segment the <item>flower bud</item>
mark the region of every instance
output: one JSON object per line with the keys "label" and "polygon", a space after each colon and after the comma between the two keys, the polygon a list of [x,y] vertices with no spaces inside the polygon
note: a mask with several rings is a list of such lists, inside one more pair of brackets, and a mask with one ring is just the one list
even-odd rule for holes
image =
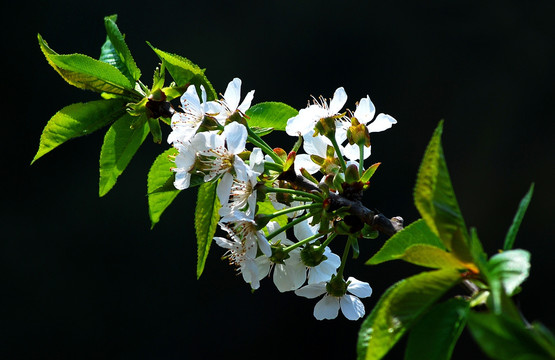
{"label": "flower bud", "polygon": [[348,284],[345,280],[340,277],[333,275],[330,281],[326,284],[326,291],[329,295],[340,298],[346,294]]}
{"label": "flower bud", "polygon": [[329,138],[330,137],[334,137],[335,135],[336,128],[335,119],[334,117],[324,117],[326,118],[322,118],[316,123],[315,127],[315,131],[313,136],[316,136],[320,134]]}
{"label": "flower bud", "polygon": [[360,124],[357,119],[353,117],[351,120],[352,125],[349,128],[347,132],[347,138],[350,145],[356,144],[360,146],[364,146],[369,147],[370,145],[370,137],[369,132],[365,124]]}
{"label": "flower bud", "polygon": [[318,265],[327,259],[327,257],[323,255],[325,249],[320,246],[319,242],[312,243],[314,244],[309,244],[302,249],[300,254],[302,262],[309,267],[314,267]]}

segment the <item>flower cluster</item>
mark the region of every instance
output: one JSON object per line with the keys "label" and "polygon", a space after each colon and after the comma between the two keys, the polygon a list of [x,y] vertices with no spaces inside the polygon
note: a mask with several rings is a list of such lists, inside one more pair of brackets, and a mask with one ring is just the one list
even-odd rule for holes
{"label": "flower cluster", "polygon": [[[355,112],[341,110],[348,99],[344,89],[338,88],[330,102],[323,98],[316,99],[287,121],[286,133],[299,139],[289,154],[280,148],[272,149],[249,124],[249,117],[245,115],[254,97],[254,91],[250,91],[241,103],[241,79],[235,78],[229,84],[221,100],[208,101],[204,87],[189,86],[181,98],[182,111],[174,113],[171,122],[172,131],[167,140],[179,151],[175,157],[175,188],[186,189],[197,183],[217,182],[216,192],[219,203],[220,226],[228,237],[215,236],[214,242],[226,250],[225,256],[253,289],[258,289],[262,280],[270,275],[279,292],[293,291],[299,296],[313,298],[324,295],[314,308],[314,315],[318,320],[336,318],[340,308],[347,319],[356,320],[364,315],[364,306],[359,298],[369,297],[373,291],[368,284],[351,277],[345,281],[343,275],[349,251],[358,249],[357,238],[372,237],[375,231],[351,213],[348,206],[337,205],[339,198],[356,202],[369,184],[369,180],[377,165],[364,169],[364,160],[370,156],[370,133],[386,130],[397,122],[390,115],[380,114],[375,117],[375,108],[368,96],[357,103]],[[346,239],[342,258],[333,252],[329,245],[336,239]],[[302,144],[305,153],[297,155]]]}

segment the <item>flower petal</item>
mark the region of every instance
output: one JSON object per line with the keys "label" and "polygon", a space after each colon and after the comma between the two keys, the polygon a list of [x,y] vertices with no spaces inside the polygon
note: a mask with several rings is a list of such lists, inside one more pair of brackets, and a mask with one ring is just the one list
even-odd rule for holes
{"label": "flower petal", "polygon": [[314,315],[317,320],[329,319],[333,319],[337,317],[340,306],[339,303],[339,299],[332,296],[326,295],[315,305],[314,311]]}
{"label": "flower petal", "polygon": [[340,304],[342,312],[345,317],[350,320],[357,320],[362,317],[365,313],[365,309],[363,303],[355,296],[349,295],[347,294],[340,298]]}
{"label": "flower petal", "polygon": [[298,263],[294,264],[289,263],[287,264],[276,264],[274,270],[273,279],[274,283],[280,292],[291,291],[300,288],[304,282],[306,278],[306,267],[302,263]]}
{"label": "flower petal", "polygon": [[237,110],[244,114],[250,107],[254,96],[255,90],[251,90],[245,97],[243,101],[240,106],[238,106]]}
{"label": "flower petal", "polygon": [[360,281],[353,277],[349,277],[347,281],[349,284],[347,288],[347,291],[361,298],[365,298],[371,296],[372,292],[372,289],[368,283]]}
{"label": "flower petal", "polygon": [[[343,152],[344,154],[349,160],[358,161],[360,157],[359,149],[359,145],[355,144],[352,145],[347,143],[344,147]],[[371,147],[366,147],[365,145],[364,150],[364,155],[363,159],[367,159],[371,154]]]}
{"label": "flower petal", "polygon": [[384,114],[380,113],[373,122],[368,125],[367,126],[368,130],[370,133],[375,132],[380,132],[388,129],[392,127],[392,125],[397,123],[397,122],[394,118],[389,115]]}
{"label": "flower petal", "polygon": [[223,176],[221,180],[218,184],[216,189],[217,195],[221,205],[225,206],[228,204],[230,196],[231,189],[233,182],[233,176],[228,172],[226,172]]}
{"label": "flower petal", "polygon": [[326,283],[322,282],[320,283],[314,284],[310,284],[296,290],[295,291],[296,295],[311,299],[311,298],[315,298],[325,293],[326,293]]}
{"label": "flower petal", "polygon": [[226,139],[227,147],[230,153],[234,154],[238,154],[243,151],[244,151],[246,143],[247,135],[247,130],[244,125],[240,124],[236,122],[232,122],[225,127],[222,135]]}
{"label": "flower petal", "polygon": [[303,168],[311,174],[313,174],[319,171],[321,166],[313,162],[308,154],[301,154],[296,156],[295,161],[295,170],[299,172],[301,168]]}
{"label": "flower petal", "polygon": [[333,99],[331,101],[329,107],[329,115],[333,115],[338,114],[345,104],[347,100],[347,95],[343,87],[339,87],[334,93]]}
{"label": "flower petal", "polygon": [[223,96],[224,100],[228,107],[231,112],[234,112],[237,108],[239,104],[240,98],[241,80],[238,78],[234,78],[228,85]]}
{"label": "flower petal", "polygon": [[367,97],[360,100],[356,110],[355,111],[354,116],[360,123],[367,124],[374,118],[375,112],[375,107],[367,94]]}
{"label": "flower petal", "polygon": [[312,217],[295,225],[294,226],[294,233],[295,237],[299,240],[303,240],[314,235],[318,232],[319,228],[319,224],[314,225],[310,225],[310,223],[313,219]]}

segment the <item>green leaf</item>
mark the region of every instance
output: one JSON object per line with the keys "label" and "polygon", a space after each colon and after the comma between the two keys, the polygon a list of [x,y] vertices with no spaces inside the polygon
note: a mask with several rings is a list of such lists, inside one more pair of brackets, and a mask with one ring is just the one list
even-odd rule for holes
{"label": "green leaf", "polygon": [[[162,214],[169,205],[170,205],[180,192],[180,191],[173,186],[174,173],[170,169],[175,165],[171,158],[176,155],[178,151],[174,148],[170,148],[158,156],[150,168],[147,179],[149,214],[151,221],[151,228],[153,228],[159,221]],[[171,187],[164,191],[160,191],[169,181],[171,181]]]}
{"label": "green leaf", "polygon": [[40,47],[48,62],[68,83],[79,88],[102,93],[103,92],[120,95],[137,96],[134,90],[134,84],[129,81],[116,67],[101,61],[82,54],[59,55],[51,49],[39,34],[38,37]]}
{"label": "green leaf", "polygon": [[101,53],[99,60],[107,63],[115,67],[133,83],[140,78],[141,74],[125,42],[123,34],[119,30],[115,22],[118,16],[114,15],[104,17],[104,21],[107,33],[106,40],[101,49]]}
{"label": "green leaf", "polygon": [[406,250],[400,258],[407,262],[422,266],[433,268],[442,268],[463,269],[467,269],[466,265],[460,262],[460,260],[451,253],[434,246],[423,244],[415,244],[406,249]]}
{"label": "green leaf", "polygon": [[104,196],[115,184],[118,178],[125,169],[134,155],[145,139],[149,132],[148,126],[144,124],[134,129],[130,127],[136,118],[127,114],[118,120],[110,127],[105,136],[100,155],[100,171],[99,196]]}
{"label": "green leaf", "polygon": [[528,328],[521,321],[517,321],[502,314],[498,315],[491,313],[484,313],[470,312],[468,319],[468,326],[473,337],[485,353],[491,358],[503,360],[507,359],[524,360],[530,360],[551,359],[555,358],[555,347],[552,341],[546,338],[541,330],[536,326]]}
{"label": "green leaf", "polygon": [[534,183],[532,183],[529,190],[520,203],[516,214],[510,227],[505,239],[503,250],[509,250],[513,247],[517,233],[521,224],[522,220],[531,200],[534,188]]}
{"label": "green leaf", "polygon": [[165,67],[171,75],[178,86],[185,86],[191,84],[197,85],[198,86],[203,85],[207,94],[207,100],[214,100],[217,98],[217,94],[213,87],[204,74],[204,70],[199,68],[198,66],[187,59],[178,55],[165,52],[154,47],[149,43],[148,44],[164,63]]}
{"label": "green leaf", "polygon": [[520,249],[516,249],[503,252],[495,255],[491,257],[488,263],[488,278],[492,293],[494,305],[493,308],[496,313],[501,313],[501,290],[509,296],[512,296],[517,288],[524,282],[529,275],[530,263],[530,252]]}
{"label": "green leaf", "polygon": [[[273,205],[270,201],[266,201],[262,202],[258,202],[257,205],[257,214],[265,214],[269,215],[274,213],[277,211]],[[273,221],[277,221],[280,227],[284,227],[288,222],[288,218],[286,214],[275,217],[271,220]]]}
{"label": "green leaf", "polygon": [[400,281],[391,286],[382,296],[370,314],[363,323],[359,332],[357,347],[358,359],[363,360],[382,359],[401,337],[427,309],[441,297],[444,293],[461,280],[459,272],[451,269],[443,269],[430,272],[424,272]]}
{"label": "green leaf", "polygon": [[220,204],[216,192],[217,182],[210,182],[200,185],[197,198],[197,203],[195,211],[195,226],[197,241],[197,279],[201,277],[205,264],[213,238],[216,231],[218,222],[220,217],[218,213],[220,208]]}
{"label": "green leaf", "polygon": [[125,114],[125,101],[114,99],[112,100],[98,100],[85,103],[78,103],[67,106],[56,113],[49,121],[43,131],[40,140],[39,148],[31,164],[44,155],[65,142],[70,139],[89,134],[105,126],[119,118]]}
{"label": "green leaf", "polygon": [[372,258],[368,260],[366,264],[370,265],[374,265],[388,261],[401,258],[407,249],[412,246],[418,244],[427,244],[441,249],[445,249],[443,245],[435,234],[429,228],[424,220],[419,219],[403,229],[386,241],[382,247]]}
{"label": "green leaf", "polygon": [[363,183],[367,183],[371,178],[381,163],[376,163],[372,165],[367,169],[366,169],[360,179],[361,182]]}
{"label": "green leaf", "polygon": [[298,111],[290,106],[280,102],[262,102],[251,107],[246,111],[245,115],[249,117],[248,124],[250,127],[271,128],[275,130],[285,131],[288,119],[298,115]]}
{"label": "green leaf", "polygon": [[469,302],[461,299],[452,298],[445,302],[433,306],[415,325],[409,333],[407,347],[405,354],[405,360],[446,360],[450,359],[457,341],[465,326],[469,310]]}
{"label": "green leaf", "polygon": [[462,238],[454,239],[458,231],[465,231],[466,228],[454,193],[447,168],[441,144],[441,138],[443,122],[440,122],[434,133],[433,137],[429,143],[420,167],[414,191],[414,196],[415,204],[421,215],[432,231],[436,234],[449,250],[453,249],[455,240],[459,240],[464,242],[467,237],[464,232]]}

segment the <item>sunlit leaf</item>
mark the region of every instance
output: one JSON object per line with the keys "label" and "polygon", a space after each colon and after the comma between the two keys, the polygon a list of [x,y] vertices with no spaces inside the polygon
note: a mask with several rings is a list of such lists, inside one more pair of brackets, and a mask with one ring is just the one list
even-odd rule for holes
{"label": "sunlit leaf", "polygon": [[544,333],[536,327],[527,328],[522,322],[508,317],[504,314],[496,315],[492,313],[486,313],[470,312],[468,319],[468,326],[473,337],[487,355],[493,359],[505,360],[507,359],[530,360],[551,359],[555,358],[555,346],[551,340],[546,338]]}
{"label": "sunlit leaf", "polygon": [[445,302],[433,306],[413,327],[410,332],[408,337],[407,348],[405,354],[405,360],[450,360],[457,341],[465,326],[469,310],[469,302],[462,299],[457,299],[453,298]]}
{"label": "sunlit leaf", "polygon": [[100,157],[100,169],[99,196],[104,196],[115,184],[118,178],[125,169],[136,152],[145,139],[149,132],[148,126],[144,124],[138,128],[131,129],[131,125],[135,119],[132,115],[126,114],[114,123],[106,133],[102,147]]}
{"label": "sunlit leaf", "polygon": [[421,215],[432,231],[436,234],[450,251],[453,247],[453,238],[456,232],[466,228],[454,193],[445,161],[441,144],[442,122],[440,122],[434,133],[432,138],[428,145],[418,173],[417,181],[414,191],[414,196],[415,204]]}
{"label": "sunlit leaf", "polygon": [[502,310],[501,305],[501,290],[509,296],[513,295],[514,291],[524,282],[529,275],[530,263],[530,252],[520,249],[516,249],[502,252],[491,257],[488,263],[488,277],[493,297],[494,311],[499,314]]}
{"label": "sunlit leaf", "polygon": [[523,218],[531,200],[534,188],[533,182],[529,190],[520,203],[516,214],[510,227],[505,239],[503,249],[508,250],[512,249],[516,238],[516,235],[522,222]]}
{"label": "sunlit leaf", "polygon": [[[149,215],[151,220],[152,227],[159,222],[160,217],[167,207],[170,205],[180,192],[173,185],[174,174],[170,169],[176,165],[171,158],[176,155],[178,151],[174,148],[170,148],[159,155],[153,163],[149,171],[147,180],[148,192]],[[170,182],[170,186],[164,191],[159,191],[169,182]]]}
{"label": "sunlit leaf", "polygon": [[40,47],[48,62],[68,83],[79,88],[93,91],[103,93],[103,92],[120,95],[126,95],[132,97],[137,95],[134,91],[134,84],[114,66],[82,54],[59,55],[51,49],[39,34],[38,37]]}
{"label": "sunlit leaf", "polygon": [[386,241],[382,247],[372,258],[368,260],[367,264],[374,265],[384,262],[401,258],[407,249],[412,246],[418,244],[425,244],[436,247],[443,250],[445,248],[438,238],[437,235],[432,232],[424,220],[420,219],[406,227],[401,231],[397,233]]}
{"label": "sunlit leaf", "polygon": [[124,35],[120,31],[115,22],[118,17],[115,15],[104,17],[105,28],[106,26],[107,38],[105,44],[103,45],[101,55],[99,59],[115,67],[133,83],[140,78],[141,74],[134,60],[124,39]]}
{"label": "sunlit leaf", "polygon": [[217,94],[213,87],[204,74],[204,70],[200,68],[189,60],[179,55],[168,53],[154,47],[149,43],[151,47],[164,63],[166,68],[171,75],[178,86],[185,86],[191,84],[197,85],[198,86],[203,85],[206,91],[208,100],[214,100],[217,98]]}
{"label": "sunlit leaf", "polygon": [[71,139],[89,134],[111,123],[125,114],[125,102],[116,98],[111,100],[98,100],[85,103],[78,103],[67,106],[56,113],[49,121],[44,129],[40,139],[39,148],[32,162],[32,163],[58,146]]}
{"label": "sunlit leaf", "polygon": [[280,102],[263,102],[252,106],[247,110],[245,115],[249,116],[248,123],[250,127],[271,128],[278,130],[285,131],[288,119],[297,115],[299,112],[290,106]]}
{"label": "sunlit leaf", "polygon": [[461,280],[459,272],[451,269],[444,269],[428,272],[424,272],[398,282],[391,286],[382,296],[370,314],[364,321],[359,332],[357,347],[358,359],[363,360],[381,359],[397,342],[405,332],[411,328],[417,318],[422,314],[446,292],[453,286]]}
{"label": "sunlit leaf", "polygon": [[219,218],[218,212],[220,208],[220,204],[216,192],[217,182],[203,183],[199,188],[197,198],[197,203],[195,211],[195,226],[197,241],[197,278],[200,277],[204,269],[205,264],[213,238],[216,231]]}

